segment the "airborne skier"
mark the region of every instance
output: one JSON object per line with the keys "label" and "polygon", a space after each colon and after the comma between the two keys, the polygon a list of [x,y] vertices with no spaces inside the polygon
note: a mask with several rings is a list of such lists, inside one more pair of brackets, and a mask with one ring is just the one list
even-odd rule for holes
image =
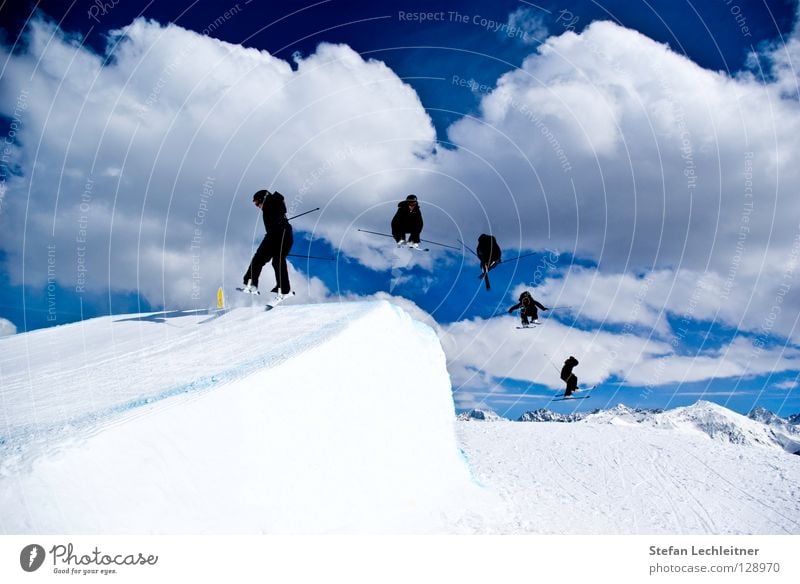
{"label": "airborne skier", "polygon": [[538,308],[546,311],[549,309],[535,300],[529,291],[524,291],[519,297],[519,302],[510,308],[508,309],[508,313],[512,313],[516,310],[521,308],[520,316],[521,316],[522,327],[528,327],[529,323],[528,319],[531,318],[533,324],[539,324],[538,317]]}
{"label": "airborne skier", "polygon": [[486,234],[481,234],[478,239],[478,243],[476,252],[481,264],[481,274],[480,278],[484,279],[487,291],[491,288],[488,273],[501,262],[501,258],[502,252],[494,236]]}
{"label": "airborne skier", "polygon": [[[410,248],[419,248],[420,240],[420,235],[423,228],[423,221],[416,195],[410,193],[404,201],[399,202],[397,206],[398,208],[391,222],[391,230],[398,247],[408,244]],[[410,235],[407,243],[406,239],[406,234]]]}
{"label": "airborne skier", "polygon": [[578,378],[573,373],[573,368],[579,364],[578,360],[574,356],[570,356],[565,362],[560,374],[561,379],[566,382],[566,389],[563,398],[569,398],[574,392],[578,391]]}
{"label": "airborne skier", "polygon": [[266,231],[266,235],[257,249],[244,276],[244,287],[239,290],[253,294],[261,294],[258,290],[259,279],[263,266],[271,260],[275,275],[276,285],[271,291],[276,294],[271,303],[276,304],[281,301],[289,294],[291,289],[289,279],[286,258],[290,252],[293,244],[293,233],[292,228],[286,217],[286,208],[283,195],[276,191],[271,193],[267,190],[260,190],[253,195],[253,202],[261,211]]}

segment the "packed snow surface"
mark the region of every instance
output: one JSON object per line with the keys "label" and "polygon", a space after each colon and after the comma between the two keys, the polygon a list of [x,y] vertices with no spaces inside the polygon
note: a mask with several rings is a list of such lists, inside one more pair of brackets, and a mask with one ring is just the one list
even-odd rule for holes
{"label": "packed snow surface", "polygon": [[460,531],[468,496],[480,495],[456,442],[454,410],[444,355],[433,331],[386,302],[283,306],[266,313],[261,305],[220,314],[179,313],[100,318],[1,339],[2,405],[0,460],[0,528],[4,533],[383,532]]}
{"label": "packed snow surface", "polygon": [[800,534],[800,458],[778,448],[737,444],[714,440],[698,432],[620,424],[499,422],[491,423],[458,422],[459,436],[477,479],[503,499],[506,513],[495,517],[491,528],[503,533],[638,534]]}
{"label": "packed snow surface", "polygon": [[485,410],[456,421],[444,354],[433,331],[385,301],[281,307],[266,313],[260,305],[223,312],[177,312],[100,318],[0,339],[0,531],[4,533],[393,533],[800,534],[800,457],[784,451],[774,427],[707,402],[663,412],[618,407],[584,416],[555,418],[541,409],[519,422],[507,421]]}

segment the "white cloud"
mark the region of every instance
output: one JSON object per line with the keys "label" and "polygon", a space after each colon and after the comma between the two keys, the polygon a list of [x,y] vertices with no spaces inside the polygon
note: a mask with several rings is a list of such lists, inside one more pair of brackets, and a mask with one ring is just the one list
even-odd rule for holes
{"label": "white cloud", "polygon": [[507,35],[520,40],[522,43],[530,45],[543,41],[547,36],[548,30],[541,12],[525,7],[520,7],[509,14]]}
{"label": "white cloud", "polygon": [[16,326],[10,321],[4,318],[0,318],[0,337],[8,336],[16,334],[17,330]]}
{"label": "white cloud", "polygon": [[738,337],[720,349],[707,353],[684,355],[673,354],[653,360],[639,361],[627,372],[626,382],[637,385],[658,385],[677,382],[690,382],[723,377],[735,378],[753,376],[768,373],[800,370],[800,350],[792,348],[765,349],[756,345],[749,339]]}
{"label": "white cloud", "polygon": [[563,384],[559,377],[560,369],[568,356],[573,355],[582,363],[576,373],[583,383],[596,384],[613,375],[623,376],[638,362],[669,354],[671,350],[667,344],[631,335],[617,335],[605,332],[584,331],[566,326],[551,318],[545,325],[527,330],[516,330],[517,318],[506,316],[487,320],[477,319],[462,321],[444,326],[440,338],[448,357],[449,369],[454,386],[482,388],[492,384],[491,379],[510,379],[541,384],[553,388],[561,388]]}
{"label": "white cloud", "polygon": [[[691,320],[718,320],[742,330],[800,339],[796,326],[800,305],[795,282],[800,245],[800,179],[797,100],[787,98],[794,73],[787,65],[798,40],[793,35],[782,54],[777,46],[763,56],[774,66],[776,82],[764,84],[747,74],[733,76],[707,70],[638,33],[608,22],[594,22],[579,35],[571,32],[550,38],[482,99],[479,116],[463,118],[448,129],[456,149],[435,149],[433,127],[416,93],[380,61],[365,61],[348,46],[324,44],[293,67],[265,52],[224,43],[177,27],[141,20],[111,36],[114,58],[108,64],[41,20],[31,24],[28,51],[8,56],[0,108],[9,115],[21,90],[28,92],[17,156],[26,176],[9,183],[0,220],[13,281],[39,284],[46,278],[46,245],[56,244],[56,280],[69,287],[76,281],[80,231],[87,232],[88,289],[138,290],[152,301],[173,305],[187,302],[193,279],[192,240],[197,236],[203,284],[211,295],[220,283],[237,283],[262,229],[249,194],[265,186],[281,189],[294,212],[321,205],[322,213],[301,218],[296,224],[369,267],[390,268],[397,258],[381,238],[359,234],[356,227],[386,231],[396,202],[408,191],[419,194],[425,213],[427,238],[472,240],[480,232],[496,232],[503,248],[553,249],[596,261],[599,271],[578,268],[544,284],[543,291],[556,304],[576,303],[590,321],[634,325],[669,336],[662,308]],[[492,374],[505,375],[495,361],[522,375],[518,360],[496,357],[489,346],[466,363],[488,362]],[[632,355],[661,348],[626,336]],[[433,252],[413,260],[430,269],[438,260]],[[571,346],[589,341],[554,330]],[[653,283],[633,314],[645,281]],[[608,367],[588,374],[598,379],[615,369]],[[722,373],[736,368],[726,360]]]}
{"label": "white cloud", "polygon": [[784,390],[792,390],[800,385],[797,380],[786,380],[781,382],[773,384],[773,388]]}
{"label": "white cloud", "polygon": [[109,62],[74,42],[53,25],[36,19],[27,31],[28,50],[1,56],[8,62],[4,75],[2,114],[10,114],[19,90],[27,93],[27,107],[21,116],[16,157],[25,175],[9,182],[0,220],[5,233],[2,244],[13,281],[41,286],[47,274],[46,245],[56,245],[56,281],[69,288],[77,283],[79,254],[86,267],[86,290],[139,290],[148,300],[174,305],[189,302],[190,285],[200,263],[205,294],[212,294],[220,283],[239,283],[252,249],[251,243],[264,233],[251,201],[252,192],[267,187],[284,192],[291,213],[321,205],[322,212],[298,219],[295,226],[327,239],[346,253],[356,247],[367,265],[387,264],[381,241],[341,238],[359,213],[370,208],[390,219],[396,201],[405,194],[402,174],[392,169],[419,165],[420,153],[430,150],[435,133],[416,93],[380,61],[366,61],[345,45],[322,44],[293,70],[289,64],[264,52],[225,43],[175,26],[139,19],[110,35]]}

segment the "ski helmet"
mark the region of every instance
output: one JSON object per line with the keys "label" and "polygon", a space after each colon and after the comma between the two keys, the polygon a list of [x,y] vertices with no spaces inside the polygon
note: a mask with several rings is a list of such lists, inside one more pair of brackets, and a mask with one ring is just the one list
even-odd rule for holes
{"label": "ski helmet", "polygon": [[416,202],[417,200],[417,198],[415,194],[409,194],[406,198],[407,201],[411,201]]}
{"label": "ski helmet", "polygon": [[253,202],[255,202],[261,204],[269,193],[269,191],[265,190],[258,190],[253,196]]}

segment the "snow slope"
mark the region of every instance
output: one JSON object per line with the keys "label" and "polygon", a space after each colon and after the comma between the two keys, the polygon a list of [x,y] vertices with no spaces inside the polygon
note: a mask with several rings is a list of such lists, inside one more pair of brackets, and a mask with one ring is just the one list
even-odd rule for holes
{"label": "snow slope", "polygon": [[[787,454],[770,439],[770,427],[706,402],[661,413],[620,407],[590,415],[576,423],[456,422],[444,355],[433,330],[385,301],[280,307],[266,314],[260,306],[215,314],[181,312],[102,318],[0,339],[0,533],[422,533],[800,534],[800,457]],[[530,420],[544,419],[544,413],[531,412]]]}
{"label": "snow slope", "polygon": [[504,512],[495,514],[490,524],[500,533],[584,534],[800,534],[800,459],[779,449],[717,441],[699,432],[686,432],[633,424],[583,422],[566,424],[557,422],[481,424],[458,422],[458,434],[477,479],[504,501]]}
{"label": "snow slope", "polygon": [[414,532],[471,530],[466,502],[479,499],[454,434],[454,410],[444,356],[434,332],[386,302],[281,306],[267,313],[261,307],[241,308],[219,315],[183,312],[100,318],[0,339],[0,441],[0,530],[4,533],[93,533]]}

